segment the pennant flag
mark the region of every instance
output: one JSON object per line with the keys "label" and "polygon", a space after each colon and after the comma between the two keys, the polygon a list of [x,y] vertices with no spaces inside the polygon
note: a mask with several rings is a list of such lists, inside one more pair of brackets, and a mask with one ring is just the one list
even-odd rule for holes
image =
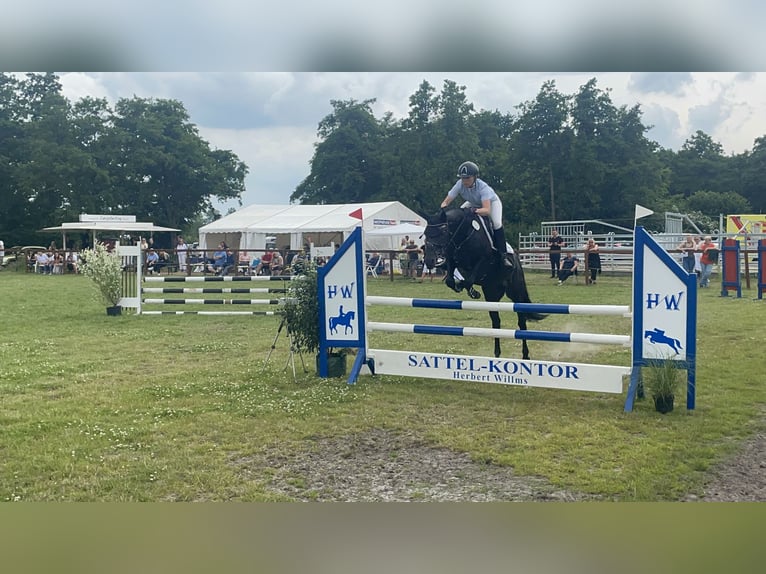
{"label": "pennant flag", "polygon": [[350,213],[349,216],[357,219],[362,220],[363,219],[362,210],[363,209],[359,208],[358,209]]}
{"label": "pennant flag", "polygon": [[635,207],[635,218],[636,220],[643,217],[650,215],[654,213],[653,211],[638,204],[636,204]]}

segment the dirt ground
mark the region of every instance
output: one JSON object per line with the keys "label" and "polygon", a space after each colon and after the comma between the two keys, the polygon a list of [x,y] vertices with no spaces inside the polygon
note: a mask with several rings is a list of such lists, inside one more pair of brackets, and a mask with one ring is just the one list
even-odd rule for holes
{"label": "dirt ground", "polygon": [[[355,501],[359,502],[412,501],[565,501],[599,500],[585,494],[560,490],[539,478],[516,475],[512,468],[474,462],[467,455],[431,446],[414,436],[375,429],[363,435],[317,440],[311,449],[289,459],[275,454],[239,462],[245,465],[264,465],[275,469],[270,486],[272,490],[302,501]],[[766,432],[760,432],[747,442],[737,454],[710,472],[709,480],[701,496],[688,495],[684,501],[766,501]]]}

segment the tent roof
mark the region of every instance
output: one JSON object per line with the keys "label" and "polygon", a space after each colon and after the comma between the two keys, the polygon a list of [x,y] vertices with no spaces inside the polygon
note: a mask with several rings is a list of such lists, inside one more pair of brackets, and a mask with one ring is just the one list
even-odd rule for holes
{"label": "tent roof", "polygon": [[397,225],[387,226],[373,229],[367,232],[367,235],[372,236],[389,236],[400,235],[421,236],[425,231],[425,226],[420,226],[409,223],[403,223]]}
{"label": "tent roof", "polygon": [[157,231],[179,231],[179,229],[167,227],[157,226],[150,222],[81,222],[63,223],[59,226],[49,227],[43,228],[43,231],[144,231],[148,232]]}
{"label": "tent roof", "polygon": [[402,215],[408,216],[413,212],[398,201],[385,202],[342,204],[306,205],[250,205],[200,228],[200,233],[222,233],[235,231],[271,234],[298,231],[305,233],[328,231],[348,230],[358,225],[360,221],[348,214],[361,207],[364,220],[364,228],[372,229],[376,223],[374,216],[386,211],[393,207],[402,211]]}

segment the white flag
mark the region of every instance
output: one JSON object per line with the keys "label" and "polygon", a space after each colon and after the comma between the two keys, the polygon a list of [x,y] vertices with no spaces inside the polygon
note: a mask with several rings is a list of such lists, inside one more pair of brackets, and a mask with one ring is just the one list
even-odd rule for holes
{"label": "white flag", "polygon": [[636,220],[643,217],[650,215],[654,213],[653,211],[638,204],[636,204],[635,207],[635,218]]}

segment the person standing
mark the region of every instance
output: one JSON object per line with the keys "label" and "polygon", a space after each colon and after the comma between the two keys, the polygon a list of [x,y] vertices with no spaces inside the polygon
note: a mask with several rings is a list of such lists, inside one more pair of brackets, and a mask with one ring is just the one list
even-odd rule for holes
{"label": "person standing", "polygon": [[551,268],[551,278],[556,278],[560,269],[561,257],[561,251],[565,243],[563,239],[559,234],[557,229],[553,229],[549,241],[549,257]]}
{"label": "person standing", "polygon": [[712,273],[713,265],[718,262],[718,256],[719,252],[717,246],[712,240],[711,236],[705,236],[703,243],[699,244],[698,249],[701,253],[700,264],[701,265],[700,288],[705,288],[709,287],[709,280]]}
{"label": "person standing", "polygon": [[188,247],[184,240],[183,236],[178,236],[177,240],[176,251],[177,258],[178,262],[178,267],[180,272],[185,273],[187,269],[187,259]]}
{"label": "person standing", "polygon": [[695,274],[695,255],[694,253],[697,248],[697,244],[691,234],[687,234],[682,242],[679,244],[678,249],[683,251],[682,264],[683,268],[690,274]]}
{"label": "person standing", "polygon": [[594,285],[596,282],[596,276],[601,270],[601,260],[599,250],[599,246],[593,238],[589,238],[585,249],[587,260],[587,266],[590,273],[590,282]]}
{"label": "person standing", "polygon": [[4,261],[5,251],[4,244],[3,240],[0,239],[0,270],[1,270],[5,267],[1,266]]}
{"label": "person standing", "polygon": [[407,256],[407,269],[408,271],[407,276],[413,279],[417,279],[417,268],[419,259],[420,249],[415,243],[414,239],[410,239],[409,242],[405,248],[405,252]]}
{"label": "person standing", "polygon": [[502,223],[503,215],[503,207],[502,202],[492,187],[479,178],[479,167],[474,162],[466,161],[459,166],[457,175],[459,179],[448,192],[441,204],[441,208],[445,208],[459,195],[465,200],[461,207],[471,207],[473,212],[481,216],[486,216],[490,218],[493,230],[493,243],[503,265],[507,267],[512,267],[512,263],[508,260],[505,235]]}

